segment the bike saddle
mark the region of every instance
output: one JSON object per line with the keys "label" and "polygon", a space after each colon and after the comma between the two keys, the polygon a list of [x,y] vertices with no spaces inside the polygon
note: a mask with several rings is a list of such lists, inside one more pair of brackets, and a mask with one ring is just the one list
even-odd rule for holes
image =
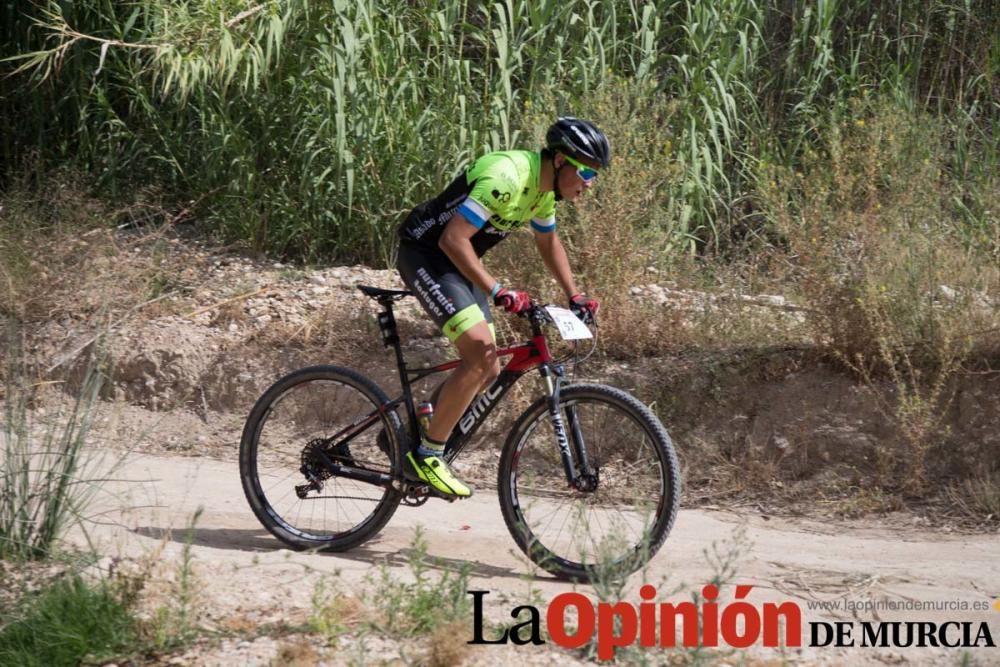
{"label": "bike saddle", "polygon": [[413,293],[408,290],[396,290],[384,289],[366,285],[358,284],[355,286],[367,296],[380,301],[385,300],[395,301],[407,297]]}

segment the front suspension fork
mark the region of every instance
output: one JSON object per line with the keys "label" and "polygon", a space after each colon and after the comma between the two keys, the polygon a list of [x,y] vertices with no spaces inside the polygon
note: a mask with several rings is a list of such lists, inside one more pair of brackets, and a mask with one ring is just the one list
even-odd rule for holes
{"label": "front suspension fork", "polygon": [[[562,407],[561,402],[562,368],[543,366],[541,372],[545,384],[550,418],[567,480],[570,486],[579,487],[582,476],[591,473],[576,406],[571,404]],[[565,408],[569,428],[562,417],[562,408]]]}

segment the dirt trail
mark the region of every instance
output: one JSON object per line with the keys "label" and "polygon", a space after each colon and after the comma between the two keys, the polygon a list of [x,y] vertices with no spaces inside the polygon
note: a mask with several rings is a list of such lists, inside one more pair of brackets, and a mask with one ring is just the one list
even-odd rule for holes
{"label": "dirt trail", "polygon": [[[547,599],[573,587],[542,575],[532,578],[504,525],[493,489],[479,489],[474,499],[450,504],[434,500],[422,508],[401,508],[376,540],[345,554],[306,554],[287,551],[260,526],[244,500],[235,461],[131,454],[114,477],[120,481],[107,484],[99,502],[121,520],[95,529],[101,554],[141,555],[163,543],[168,560],[180,555],[187,526],[198,507],[204,510],[190,537],[200,590],[208,605],[209,618],[219,619],[248,613],[262,621],[305,619],[318,580],[337,573],[342,584],[358,586],[375,565],[386,560],[400,578],[407,577],[406,560],[416,526],[423,525],[430,555],[442,566],[472,563],[473,587],[496,593],[486,599],[487,614],[500,620],[514,606],[525,602],[532,585]],[[988,621],[994,640],[1000,640],[1000,611],[866,611],[837,613],[808,609],[807,602],[821,600],[967,601],[993,602],[1000,597],[1000,537],[987,535],[949,535],[914,527],[912,518],[876,522],[826,523],[765,517],[754,511],[710,511],[682,509],[675,528],[644,579],[657,587],[660,599],[684,600],[710,580],[714,573],[703,552],[715,543],[725,550],[736,543],[739,554],[733,583],[752,584],[751,602],[799,601],[804,623],[820,620]],[[959,664],[961,649],[871,648],[807,648],[787,656],[812,664]],[[972,664],[1000,664],[1000,648],[972,648]],[[634,576],[625,598],[637,602],[641,577]],[[478,654],[488,665],[491,647],[483,647]],[[743,524],[746,540],[736,539]]]}
{"label": "dirt trail", "polygon": [[[115,363],[108,391],[115,407],[104,412],[91,440],[105,447],[136,449],[102,487],[91,513],[104,523],[90,529],[106,568],[116,556],[140,556],[162,549],[164,565],[174,567],[184,547],[186,528],[198,507],[204,511],[190,535],[204,625],[247,629],[271,622],[297,624],[307,620],[318,583],[336,574],[349,591],[385,561],[396,578],[406,579],[415,526],[424,527],[429,554],[442,567],[472,564],[472,588],[487,589],[486,616],[509,623],[509,611],[536,590],[546,600],[573,587],[532,573],[503,524],[494,490],[479,485],[474,499],[453,504],[435,500],[420,509],[401,508],[376,540],[345,554],[306,554],[287,551],[259,525],[242,495],[234,448],[250,405],[275,378],[293,368],[316,363],[339,363],[362,369],[385,387],[395,386],[395,370],[374,334],[372,315],[378,307],[354,288],[357,283],[399,288],[397,273],[360,267],[298,268],[236,256],[195,242],[157,235],[122,236],[96,254],[116,259],[83,263],[95,276],[65,275],[55,294],[68,296],[58,317],[46,316],[28,332],[33,366],[73,394],[85,373],[108,303],[120,316],[106,341]],[[989,602],[1000,599],[1000,535],[968,535],[932,530],[908,513],[846,523],[765,517],[757,507],[709,511],[683,507],[676,526],[644,579],[656,586],[659,600],[686,601],[716,574],[705,554],[715,544],[726,550],[741,533],[735,572],[719,603],[730,602],[734,584],[752,585],[750,603],[793,601],[801,604],[803,621],[897,620],[986,622],[1000,643],[1000,611],[859,611],[856,615],[807,608],[815,601]],[[700,357],[592,365],[599,380],[634,391],[657,385],[647,402],[659,401],[688,475],[705,477],[707,444],[730,462],[732,487],[745,479],[802,480],[819,509],[866,489],[866,473],[895,436],[874,409],[871,390],[826,369],[810,367],[794,354],[756,357],[736,350],[727,356],[708,350]],[[977,471],[1000,445],[999,380],[986,375],[958,388],[948,448],[950,464]],[[783,656],[803,664],[960,664],[960,649],[810,648]],[[278,640],[265,638],[194,647],[176,659],[178,664],[273,664]],[[403,301],[396,312],[413,363],[424,363],[450,353],[446,342],[412,301]],[[711,295],[649,285],[632,287],[631,296],[692,317],[713,303]],[[569,653],[543,648],[478,648],[473,665],[576,663]],[[794,328],[801,313],[771,298],[745,300],[741,316]],[[976,648],[969,664],[1000,665],[1000,648]],[[623,599],[639,603],[640,576],[632,579]],[[339,646],[332,664],[350,662]]]}

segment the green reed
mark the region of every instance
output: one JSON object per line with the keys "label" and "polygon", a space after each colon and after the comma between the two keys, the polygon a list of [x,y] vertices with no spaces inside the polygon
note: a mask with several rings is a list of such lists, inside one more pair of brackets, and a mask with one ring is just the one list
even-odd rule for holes
{"label": "green reed", "polygon": [[915,3],[907,0],[680,0],[528,0],[409,2],[282,0],[133,0],[48,0],[3,5],[0,111],[5,137],[0,155],[9,166],[71,162],[92,176],[96,187],[118,201],[155,188],[180,210],[192,206],[201,225],[275,256],[387,263],[393,252],[393,229],[407,209],[443,186],[470,160],[487,150],[529,145],[540,129],[526,124],[525,109],[550,100],[550,116],[584,110],[611,75],[651,84],[675,104],[676,112],[647,120],[659,129],[649,141],[669,145],[684,174],[659,192],[674,217],[649,221],[676,234],[670,247],[728,255],[765,231],[755,202],[761,164],[795,165],[850,113],[849,102],[876,93],[893,97],[901,108],[937,114],[953,134],[955,171],[968,182],[956,205],[971,242],[989,235],[986,194],[995,183],[999,105],[996,88],[1000,18],[989,0]]}

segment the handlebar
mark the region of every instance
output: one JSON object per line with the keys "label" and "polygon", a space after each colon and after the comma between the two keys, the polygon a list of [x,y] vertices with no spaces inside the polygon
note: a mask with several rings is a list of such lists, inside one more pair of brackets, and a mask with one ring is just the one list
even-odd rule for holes
{"label": "handlebar", "polygon": [[[545,304],[536,302],[532,300],[528,309],[515,315],[528,319],[530,321],[533,335],[541,335],[541,325],[547,322],[553,322],[552,318],[546,309],[547,306],[557,304]],[[590,328],[596,328],[597,324],[596,315],[587,311],[580,312],[578,309],[571,307],[568,309],[581,320],[586,325]]]}

